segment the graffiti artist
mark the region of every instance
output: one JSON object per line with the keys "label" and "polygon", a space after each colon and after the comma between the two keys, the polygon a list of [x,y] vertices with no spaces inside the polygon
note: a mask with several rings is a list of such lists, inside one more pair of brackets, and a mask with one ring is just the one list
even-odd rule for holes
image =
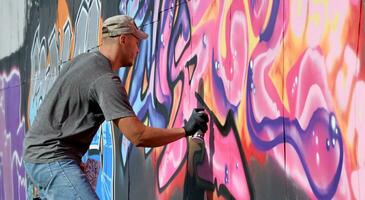
{"label": "graffiti artist", "polygon": [[206,133],[207,129],[208,116],[199,109],[194,109],[186,124],[181,128],[156,128],[145,126],[137,117],[131,106],[125,89],[116,71],[122,67],[129,67],[133,65],[139,50],[139,42],[147,38],[147,34],[138,28],[131,17],[124,15],[116,15],[105,20],[102,27],[103,42],[98,51],[81,54],[64,65],[57,79],[39,108],[36,118],[26,134],[24,142],[24,163],[28,180],[34,184],[39,190],[40,198],[53,199],[99,199],[88,181],[85,174],[80,168],[81,158],[87,151],[91,142],[99,127],[105,121],[112,121],[119,129],[134,145],[144,147],[152,147],[161,146],[193,134],[199,130]]}

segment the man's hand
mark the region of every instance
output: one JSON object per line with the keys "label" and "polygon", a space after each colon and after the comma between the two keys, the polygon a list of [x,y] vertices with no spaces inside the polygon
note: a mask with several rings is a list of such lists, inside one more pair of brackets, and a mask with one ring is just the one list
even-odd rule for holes
{"label": "man's hand", "polygon": [[198,108],[194,109],[189,119],[183,128],[184,128],[186,135],[186,136],[190,136],[194,134],[199,130],[200,130],[204,133],[206,132],[208,128],[207,123],[209,121],[208,116],[204,111],[204,109],[202,108]]}

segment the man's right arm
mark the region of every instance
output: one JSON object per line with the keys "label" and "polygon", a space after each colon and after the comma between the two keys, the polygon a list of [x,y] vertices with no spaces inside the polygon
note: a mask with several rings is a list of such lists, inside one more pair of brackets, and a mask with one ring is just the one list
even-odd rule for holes
{"label": "man's right arm", "polygon": [[165,128],[167,129],[159,128],[154,128],[146,126],[136,117],[127,117],[123,118],[115,119],[114,122],[118,127],[119,129],[134,145],[144,147],[155,147],[165,145],[169,143],[179,139],[185,136],[185,130],[182,128]]}
{"label": "man's right arm", "polygon": [[200,130],[203,132],[207,132],[207,127],[208,117],[206,113],[199,112],[199,110],[194,110],[187,123],[183,128],[156,128],[145,126],[136,116],[129,117],[119,118],[112,121],[117,125],[119,129],[134,145],[144,147],[153,147],[162,146],[177,140],[183,137],[191,135]]}

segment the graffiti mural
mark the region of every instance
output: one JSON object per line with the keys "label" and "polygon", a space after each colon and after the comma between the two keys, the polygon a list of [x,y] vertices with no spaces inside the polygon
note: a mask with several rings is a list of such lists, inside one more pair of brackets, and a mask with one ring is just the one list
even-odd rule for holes
{"label": "graffiti mural", "polygon": [[120,69],[118,73],[128,93],[130,102],[139,119],[146,125],[156,127],[182,127],[195,107],[204,107],[209,115],[209,127],[203,141],[185,138],[162,147],[152,148],[137,148],[110,122],[102,123],[83,159],[83,168],[100,199],[199,199],[363,199],[365,195],[361,190],[365,184],[364,128],[365,99],[364,2],[359,0],[319,1],[240,1],[232,0],[202,1],[170,0],[166,1],[92,0],[71,1],[67,0],[48,1],[35,1],[24,5],[27,11],[23,46],[16,50],[2,51],[9,53],[0,59],[0,199],[25,199],[25,175],[22,163],[22,142],[27,129],[32,123],[39,107],[65,63],[79,54],[90,51],[96,51],[101,43],[101,25],[105,18],[117,14],[127,14],[134,18],[137,24],[149,35],[148,39],[141,42],[139,55],[133,67]]}

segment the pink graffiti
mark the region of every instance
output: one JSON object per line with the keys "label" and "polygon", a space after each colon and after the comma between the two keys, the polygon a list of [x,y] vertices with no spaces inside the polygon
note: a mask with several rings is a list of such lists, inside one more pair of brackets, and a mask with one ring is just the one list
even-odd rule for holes
{"label": "pink graffiti", "polygon": [[[282,1],[221,1],[191,1],[187,2],[189,16],[180,16],[178,11],[184,4],[174,6],[170,1],[163,2],[159,7],[166,9],[159,19],[155,41],[157,47],[150,76],[155,78],[148,91],[155,93],[158,102],[164,105],[171,103],[174,108],[169,119],[169,126],[181,126],[189,116],[191,110],[199,104],[194,93],[204,90],[203,99],[217,117],[219,122],[224,122],[229,112],[244,104],[247,72],[252,68],[253,74],[253,87],[252,104],[255,119],[259,124],[263,120],[283,119],[287,120],[280,130],[264,129],[259,139],[269,142],[284,130],[294,140],[287,147],[284,153],[283,142],[262,154],[273,158],[309,198],[324,197],[351,198],[353,194],[348,182],[355,184],[357,176],[362,176],[362,168],[351,174],[353,166],[347,162],[349,152],[346,148],[347,139],[331,140],[326,125],[332,120],[336,123],[334,131],[340,127],[343,134],[343,119],[336,109],[346,112],[354,98],[353,88],[359,73],[359,61],[352,46],[345,44],[346,21],[349,16],[349,6],[359,6],[355,1],[341,0],[337,3],[302,1],[298,2]],[[206,135],[207,157],[204,164],[198,168],[198,177],[213,184],[215,178],[218,184],[224,184],[232,195],[237,198],[249,196],[245,173],[240,164],[244,158],[239,152],[245,133],[240,129],[238,138],[232,130],[226,136],[218,131],[214,124],[214,141],[209,141],[210,136]],[[184,168],[186,152],[186,139],[169,145],[159,154],[158,175],[159,189],[167,187]],[[354,140],[361,144],[359,133],[360,128],[353,122],[349,133]],[[181,27],[176,25],[182,18],[190,28],[182,27],[183,33],[176,34],[176,30]],[[344,58],[343,69],[337,74],[333,74],[341,58],[343,52]],[[318,109],[324,110],[322,117],[312,119]],[[181,77],[175,87],[171,89],[171,83]],[[308,136],[297,134],[309,129]],[[355,153],[356,159],[363,160],[359,153]],[[316,123],[315,119],[325,119],[323,123]],[[214,155],[210,158],[210,149],[215,149]],[[229,157],[222,155],[227,151],[231,153]],[[195,63],[187,66],[190,61],[195,59]],[[355,145],[356,152],[363,150]],[[344,160],[338,156],[343,153]],[[211,169],[211,173],[204,172]]]}
{"label": "pink graffiti", "polygon": [[[245,80],[243,77],[246,77],[246,71],[248,63],[248,35],[246,19],[245,13],[243,12],[243,8],[242,1],[235,1],[235,3],[231,5],[230,9],[231,19],[221,25],[227,27],[218,27],[218,30],[226,30],[226,32],[219,31],[220,33],[225,35],[218,35],[217,41],[221,41],[217,43],[218,49],[218,61],[216,64],[217,69],[217,73],[224,83],[224,88],[226,96],[228,100],[232,105],[236,106],[240,103],[243,96],[243,88]],[[219,50],[220,45],[225,45],[227,50],[226,55],[222,55],[223,52]],[[225,44],[221,42],[223,40],[227,41]],[[213,35],[210,36],[214,39]]]}
{"label": "pink graffiti", "polygon": [[[209,133],[214,135],[214,142],[210,141],[211,136],[210,138],[209,134],[205,134],[205,140],[206,154],[202,164],[198,166],[198,177],[212,184],[216,181],[216,183],[218,186],[222,184],[225,185],[231,194],[238,199],[242,199],[244,197],[249,198],[250,196],[248,185],[246,181],[247,178],[244,171],[243,161],[242,159],[243,157],[238,146],[237,142],[238,142],[232,129],[225,136],[220,133],[218,127],[213,125],[213,131]],[[211,149],[214,149],[214,153],[211,157]],[[211,143],[214,146],[210,146]]]}
{"label": "pink graffiti", "polygon": [[299,58],[297,63],[291,69],[286,79],[287,81],[286,87],[285,87],[289,102],[289,111],[287,112],[288,116],[292,119],[297,118],[302,128],[306,128],[312,114],[317,109],[322,107],[328,110],[332,110],[331,99],[328,86],[326,79],[325,63],[324,59],[319,50],[313,49],[308,49],[301,58]]}
{"label": "pink graffiti", "polygon": [[304,0],[300,1],[291,1],[289,5],[290,6],[289,25],[290,29],[291,29],[294,36],[299,39],[303,37],[303,33],[305,29],[305,25],[307,20],[308,13],[307,15],[308,5],[308,0]]}
{"label": "pink graffiti", "polygon": [[352,96],[352,100],[350,106],[349,119],[349,123],[347,131],[349,139],[353,145],[356,161],[357,166],[349,175],[351,178],[351,185],[353,189],[355,198],[357,199],[361,199],[365,196],[365,192],[362,190],[361,186],[365,185],[365,156],[364,152],[365,142],[365,124],[363,120],[365,119],[365,104],[362,102],[365,98],[365,81],[359,81],[355,84]]}
{"label": "pink graffiti", "polygon": [[[301,179],[307,175],[308,180],[311,185],[311,189],[315,191],[316,195],[323,195],[332,194],[337,187],[338,182],[333,182],[338,175],[339,171],[338,167],[342,165],[340,140],[331,139],[331,135],[329,131],[329,127],[324,125],[329,124],[337,135],[340,131],[335,128],[337,123],[333,118],[325,120],[331,120],[320,122],[312,121],[314,116],[313,113],[317,113],[318,109],[322,109],[331,111],[333,108],[326,79],[325,62],[320,50],[316,49],[308,49],[298,60],[290,70],[286,78],[285,93],[288,97],[288,109],[280,100],[277,89],[273,89],[273,83],[268,77],[269,67],[271,66],[270,59],[274,57],[269,53],[257,56],[252,65],[253,76],[251,85],[253,110],[255,114],[256,121],[260,123],[264,117],[269,117],[270,120],[274,120],[282,116],[288,117],[290,121],[298,120],[299,129],[304,131],[298,131],[295,124],[286,124],[280,129],[285,129],[289,144],[293,145],[294,148],[288,148],[286,157],[287,161],[286,168],[288,172],[296,171],[290,176],[298,180],[307,191],[309,184]],[[273,131],[266,127],[260,132],[261,123],[257,128],[258,131],[255,140],[262,141],[261,148],[268,148],[272,141],[276,140],[282,131],[278,130],[273,121]],[[277,160],[282,162],[285,156],[283,151],[274,150],[272,156]],[[297,166],[302,166],[305,171],[301,170],[296,170]],[[284,108],[284,113],[281,113],[280,108]],[[326,168],[326,172],[322,172],[322,168]],[[261,58],[269,58],[268,61]],[[335,148],[331,150],[332,145]],[[300,160],[296,158],[298,156]]]}
{"label": "pink graffiti", "polygon": [[[175,126],[182,124],[182,120],[189,118],[190,112],[183,111],[191,111],[198,103],[194,93],[198,91],[199,87],[199,79],[210,75],[212,68],[215,64],[211,57],[216,58],[218,76],[224,82],[223,87],[227,101],[236,107],[242,99],[245,80],[242,76],[246,73],[248,54],[248,50],[247,25],[244,11],[243,2],[235,2],[231,4],[221,1],[217,2],[217,7],[210,11],[216,13],[225,13],[222,15],[214,15],[217,17],[206,19],[201,13],[201,9],[209,13],[209,7],[212,3],[201,1],[195,1],[188,4],[192,11],[190,14],[194,16],[191,22],[193,31],[190,38],[184,38],[180,35],[177,39],[176,45],[168,48],[174,48],[174,61],[169,69],[171,73],[167,73],[167,66],[168,42],[172,39],[171,28],[167,25],[173,22],[171,18],[167,17],[165,22],[161,24],[162,34],[157,38],[161,44],[157,57],[156,84],[156,94],[159,100],[163,102],[164,96],[170,96],[167,77],[170,76],[173,81],[182,70],[186,74],[184,77],[184,84],[181,92],[182,98],[179,104],[181,112],[177,111],[181,119],[175,121]],[[226,136],[222,136],[216,128],[215,136],[217,135],[214,143],[218,152],[211,159],[208,164],[212,166],[210,170],[213,170],[214,177],[218,180],[217,184],[224,184],[232,195],[236,197],[250,196],[244,172],[243,163],[239,148],[239,138],[235,138],[234,134],[232,131]],[[185,140],[181,140],[174,143],[167,145],[162,154],[158,168],[158,178],[159,188],[162,188],[171,181],[178,171],[187,150]],[[229,109],[224,103],[224,101],[216,101],[214,108],[215,114],[225,117]],[[185,65],[195,54],[198,58],[195,68],[189,69]],[[224,154],[228,144],[230,144],[230,150],[233,155],[230,159],[226,160]],[[221,99],[220,93],[213,94],[219,89],[215,88],[212,92],[213,93],[212,99]],[[218,34],[210,30],[225,30]],[[192,45],[183,51],[188,44],[190,40]],[[199,176],[204,177],[204,172],[199,172]],[[228,6],[227,10],[223,11],[224,6]],[[221,52],[223,47],[226,53]],[[201,170],[208,166],[202,166]],[[192,75],[191,83],[189,78]],[[207,85],[210,82],[204,81]],[[210,184],[215,184],[211,180]],[[237,38],[237,34],[241,36]],[[203,18],[195,17],[199,16]]]}
{"label": "pink graffiti", "polygon": [[255,36],[257,36],[264,31],[265,27],[264,28],[266,18],[269,16],[266,16],[270,13],[267,11],[271,8],[269,8],[269,3],[266,1],[262,0],[258,0],[256,1],[247,1],[249,2],[249,6],[251,22],[251,26]]}
{"label": "pink graffiti", "polygon": [[164,188],[169,181],[171,181],[177,171],[177,170],[186,156],[187,147],[186,140],[179,140],[166,146],[164,153],[164,156],[163,156],[159,166],[158,173],[158,183],[160,188]]}
{"label": "pink graffiti", "polygon": [[337,74],[335,87],[336,97],[338,101],[339,108],[343,111],[347,110],[347,106],[350,100],[352,89],[353,82],[355,82],[355,77],[358,76],[359,70],[359,61],[356,56],[355,52],[348,46],[346,48],[345,46],[343,68],[339,70]]}

